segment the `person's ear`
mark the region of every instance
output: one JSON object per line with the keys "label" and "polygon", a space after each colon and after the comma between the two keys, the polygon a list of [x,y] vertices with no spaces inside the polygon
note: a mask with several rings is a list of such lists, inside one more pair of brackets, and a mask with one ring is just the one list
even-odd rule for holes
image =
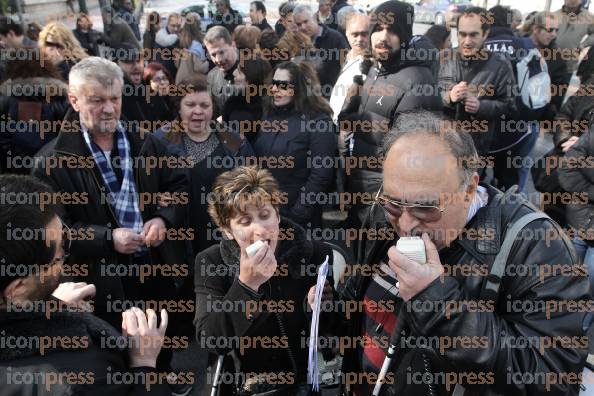
{"label": "person's ear", "polygon": [[474,172],[468,185],[466,189],[465,198],[465,202],[467,203],[471,202],[477,190],[480,178],[477,172]]}
{"label": "person's ear", "polygon": [[5,301],[13,300],[26,295],[27,291],[26,278],[18,278],[9,283],[6,287],[2,293],[3,297]]}
{"label": "person's ear", "polygon": [[70,103],[75,111],[78,112],[80,111],[79,100],[77,96],[73,92],[69,90],[68,94],[68,98]]}
{"label": "person's ear", "polygon": [[230,240],[234,240],[235,239],[231,231],[228,227],[222,227],[221,229],[226,238]]}

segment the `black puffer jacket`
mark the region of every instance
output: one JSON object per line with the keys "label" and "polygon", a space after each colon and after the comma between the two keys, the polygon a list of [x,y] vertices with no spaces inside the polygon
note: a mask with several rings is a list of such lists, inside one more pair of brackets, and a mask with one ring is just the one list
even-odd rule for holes
{"label": "black puffer jacket", "polygon": [[[463,60],[457,50],[448,51],[441,64],[439,75],[439,84],[445,113],[457,121],[471,121],[472,128],[465,128],[472,136],[479,155],[485,155],[489,150],[499,128],[502,115],[512,114],[516,111],[514,89],[516,83],[510,63],[504,56],[483,49],[475,60]],[[465,80],[469,88],[469,93],[477,96],[480,102],[480,107],[476,114],[467,113],[462,102],[452,103],[450,99],[450,92],[453,86]]]}
{"label": "black puffer jacket", "polygon": [[559,169],[559,181],[564,190],[572,194],[572,202],[566,206],[566,218],[569,225],[578,232],[577,236],[586,241],[590,246],[594,246],[594,159],[594,132],[591,126],[588,131],[582,134],[578,141],[566,152],[564,158],[561,158]]}
{"label": "black puffer jacket", "polygon": [[[393,385],[383,387],[381,395],[431,395],[427,385],[421,382],[411,385],[410,375],[417,371],[430,373],[425,378],[432,379],[434,395],[451,395],[454,385],[446,389],[443,379],[444,373],[475,373],[476,385],[467,386],[469,376],[461,377],[468,394],[493,395],[578,395],[580,384],[521,380],[521,376],[534,379],[535,374],[581,373],[588,352],[587,338],[582,329],[582,322],[590,304],[591,295],[585,268],[578,267],[571,241],[551,219],[537,220],[527,225],[523,232],[524,237],[516,240],[509,256],[496,303],[479,298],[490,264],[499,251],[508,227],[522,216],[537,210],[518,195],[509,193],[504,199],[500,191],[486,184],[490,202],[479,210],[467,226],[468,233],[454,241],[451,246],[440,251],[440,262],[449,264],[450,269],[459,264],[467,265],[464,273],[458,270],[437,279],[403,306],[402,315],[406,318],[405,337],[413,337],[398,351],[391,367],[395,380]],[[372,277],[357,274],[347,278],[339,292],[344,300],[361,301]],[[393,241],[367,242],[368,246],[359,250],[367,252],[366,264],[375,265],[383,260]],[[359,348],[351,348],[345,352],[343,372],[360,372]],[[560,337],[573,340],[571,345],[544,349],[544,355],[539,350],[539,342],[543,342],[545,336],[550,340]],[[346,323],[348,336],[361,336],[363,315],[358,313]],[[441,352],[427,337],[467,339],[467,344],[452,344]],[[446,314],[446,310],[437,308],[446,301],[475,301],[475,308],[452,309]],[[541,276],[557,264],[563,264],[576,270],[565,277],[556,271],[550,276]],[[576,305],[570,309],[565,308],[544,310],[544,302],[561,302],[568,301]],[[485,237],[477,238],[477,233],[482,227]],[[379,223],[371,227],[378,228],[387,226]],[[474,339],[474,347],[469,347],[468,342]]]}
{"label": "black puffer jacket", "polygon": [[[295,382],[304,382],[307,371],[307,347],[305,340],[309,336],[310,318],[306,300],[309,289],[316,284],[318,266],[323,263],[327,254],[332,266],[332,250],[322,242],[311,241],[304,229],[287,219],[281,218],[280,229],[286,239],[279,239],[275,255],[278,267],[277,274],[261,286],[257,293],[239,283],[239,247],[234,240],[226,240],[198,254],[195,263],[196,316],[195,320],[198,342],[213,353],[222,354],[232,350],[238,353],[241,371],[245,373],[290,373]],[[267,340],[266,344],[259,342],[246,346],[242,354],[237,343],[241,340]],[[251,315],[246,312],[247,301],[259,305],[262,309],[252,310]],[[264,301],[277,302],[276,309],[273,304],[262,305]],[[297,370],[295,374],[290,355],[294,359]],[[322,317],[321,326],[326,322]]]}
{"label": "black puffer jacket", "polygon": [[[351,155],[359,160],[360,166],[351,171],[348,190],[352,192],[377,191],[381,182],[381,165],[383,158],[381,151],[384,137],[394,123],[400,113],[416,109],[440,110],[442,107],[437,88],[437,82],[431,68],[436,61],[426,54],[436,51],[431,41],[422,36],[414,36],[402,50],[394,63],[386,65],[381,63],[371,69],[361,90],[360,103],[356,114],[346,114],[339,116],[339,121],[346,120],[341,124],[341,128],[346,125],[354,134],[354,146]],[[352,107],[347,103],[346,107]]]}
{"label": "black puffer jacket", "polygon": [[[158,378],[155,370],[147,367],[127,368],[126,340],[122,338],[120,332],[102,320],[89,313],[73,312],[45,312],[38,310],[31,312],[8,312],[3,309],[0,313],[0,326],[3,342],[14,347],[0,347],[0,394],[5,395],[86,395],[100,396],[109,394],[113,396],[136,395],[171,395],[171,390],[164,380],[147,388],[144,383],[145,375],[150,374],[152,378]],[[42,349],[36,343],[52,341]],[[124,378],[138,378],[138,380],[126,383]],[[58,383],[45,383],[52,379]]]}
{"label": "black puffer jacket", "polygon": [[[80,132],[80,123],[76,113],[72,112],[66,118],[59,136],[40,151],[36,157],[36,166],[32,174],[47,182],[58,192],[71,196],[65,207],[64,221],[75,231],[77,237],[72,240],[70,263],[87,266],[87,271],[76,278],[96,285],[96,314],[115,326],[122,322],[117,302],[129,297],[124,294],[126,278],[113,273],[113,265],[132,266],[132,255],[120,254],[115,250],[112,235],[113,230],[120,227],[113,209],[105,198],[106,190],[102,176]],[[161,141],[146,131],[142,134],[135,127],[126,132],[135,166],[134,171],[137,193],[146,197],[141,213],[144,222],[156,217],[163,218],[167,228],[175,230],[159,247],[150,249],[152,264],[187,264],[188,259],[184,244],[191,235],[190,230],[182,229],[187,209],[183,196],[187,193],[188,183],[185,171],[174,165],[183,165],[178,162],[169,166],[165,159],[173,158]],[[144,280],[145,293],[144,300],[174,300],[176,294],[172,276],[157,276],[162,273],[158,271]],[[175,200],[167,207],[159,207],[155,198],[158,192],[170,192]],[[45,164],[75,164],[70,166],[55,166],[48,169]],[[155,162],[160,162],[161,166],[154,166]],[[137,282],[139,277],[130,276]]]}
{"label": "black puffer jacket", "polygon": [[[0,114],[3,126],[0,135],[0,157],[7,159],[11,157],[32,157],[42,147],[58,135],[59,124],[64,117],[69,107],[67,95],[68,88],[66,83],[58,79],[47,77],[7,79],[0,86]],[[12,173],[29,173],[31,169],[23,168],[7,167],[7,161],[3,159],[0,163],[0,172],[4,171]],[[20,162],[12,165],[19,166]]]}

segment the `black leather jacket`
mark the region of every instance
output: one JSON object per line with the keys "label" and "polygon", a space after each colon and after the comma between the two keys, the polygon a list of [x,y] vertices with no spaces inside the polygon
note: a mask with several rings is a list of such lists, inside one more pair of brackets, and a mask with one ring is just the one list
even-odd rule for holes
{"label": "black leather jacket", "polygon": [[[427,348],[411,347],[408,343],[398,351],[391,367],[395,380],[392,384],[383,386],[381,395],[447,395],[453,393],[454,385],[447,388],[444,382],[439,380],[441,373],[457,375],[470,394],[495,395],[577,395],[580,387],[575,383],[533,383],[518,376],[522,373],[533,378],[536,372],[558,377],[558,373],[581,373],[587,354],[587,338],[582,330],[582,322],[591,300],[586,270],[577,266],[577,260],[570,240],[552,220],[536,220],[524,228],[523,237],[514,243],[508,259],[497,302],[480,300],[481,289],[492,262],[504,240],[507,227],[524,215],[537,210],[517,194],[508,194],[502,203],[503,192],[487,185],[490,202],[478,212],[467,226],[467,230],[486,228],[488,238],[470,239],[470,232],[454,241],[451,246],[440,251],[441,262],[449,264],[446,269],[454,264],[467,264],[471,271],[465,276],[459,271],[437,279],[403,306],[400,316],[406,318],[406,337],[452,337],[464,337],[475,342],[475,347],[460,344],[441,350],[431,343]],[[372,277],[359,275],[348,276],[339,292],[343,300],[361,301]],[[364,263],[379,263],[394,241],[383,241],[361,248],[369,257]],[[425,306],[434,307],[445,301],[479,301],[475,309],[449,310],[418,309]],[[355,348],[345,351],[343,372],[359,372],[359,351]],[[361,336],[363,316],[359,313],[346,323],[349,336]],[[538,305],[560,301],[576,302],[574,308],[558,310],[537,309]],[[544,348],[544,354],[540,353],[538,341],[562,338],[571,341],[570,345]],[[556,272],[554,276],[543,276],[555,263],[577,269],[569,276]],[[411,381],[416,371],[432,373],[433,387]],[[467,385],[469,377],[461,378],[462,373],[474,373],[475,385]],[[375,224],[380,228],[387,224]],[[532,343],[522,345],[525,340]]]}

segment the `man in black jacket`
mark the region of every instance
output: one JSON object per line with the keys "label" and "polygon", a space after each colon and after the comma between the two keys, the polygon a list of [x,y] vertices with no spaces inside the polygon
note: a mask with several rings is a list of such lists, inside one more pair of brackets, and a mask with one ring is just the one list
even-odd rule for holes
{"label": "man in black jacket", "polygon": [[335,30],[323,24],[319,24],[310,6],[308,5],[297,5],[293,12],[293,19],[297,29],[311,38],[313,44],[316,49],[316,55],[323,60],[323,66],[318,71],[318,75],[322,89],[322,93],[325,97],[329,98],[340,71],[342,62],[348,52],[349,46],[345,37]]}
{"label": "man in black jacket", "polygon": [[[393,331],[401,335],[381,395],[450,395],[457,383],[464,386],[470,394],[503,395],[577,394],[579,387],[578,377],[587,356],[587,338],[581,326],[591,298],[585,267],[579,265],[570,241],[557,224],[547,217],[534,220],[523,227],[508,255],[497,295],[483,293],[491,266],[511,226],[522,216],[539,211],[518,195],[510,192],[505,195],[491,186],[479,183],[478,169],[479,159],[471,137],[444,119],[429,112],[421,111],[400,116],[394,128],[386,137],[383,185],[373,209],[383,213],[384,221],[366,225],[385,237],[364,241],[367,245],[356,262],[366,265],[350,272],[340,292],[343,301],[335,307],[361,307],[350,312],[344,341],[366,336],[366,342],[345,348],[343,372],[347,378],[367,378],[362,384],[349,384],[358,395],[370,395],[386,353],[388,340]],[[411,260],[394,248],[394,239],[422,235],[426,259],[424,265]],[[563,345],[550,343],[559,336],[572,341]],[[560,269],[564,265],[572,269],[572,273],[561,274]],[[363,377],[352,374],[369,374]]]}
{"label": "man in black jacket", "polygon": [[187,180],[181,168],[190,164],[172,161],[162,143],[149,133],[120,121],[123,77],[120,69],[110,61],[96,57],[89,57],[77,64],[71,71],[69,78],[69,98],[75,112],[66,115],[59,135],[39,152],[33,173],[47,182],[62,194],[85,195],[67,206],[64,221],[82,237],[73,240],[71,262],[88,265],[89,271],[77,278],[96,285],[97,290],[95,314],[116,326],[120,323],[120,311],[134,302],[162,305],[168,303],[175,305],[178,313],[188,312],[192,307],[177,299],[173,277],[160,270],[157,265],[170,268],[175,263],[182,269],[188,263],[183,244],[193,236],[193,231],[183,228],[187,199]]}
{"label": "man in black jacket", "polygon": [[[518,184],[518,191],[522,192],[528,177],[530,166],[518,166],[512,167],[508,165],[513,158],[523,159],[529,155],[537,141],[539,134],[539,127],[538,122],[542,117],[546,107],[534,110],[524,104],[520,90],[517,86],[516,105],[516,112],[512,114],[506,114],[502,117],[499,128],[489,151],[494,160],[494,176],[497,181],[497,186],[502,189],[506,189]],[[501,54],[509,60],[516,80],[517,80],[517,65],[524,57],[528,56],[529,51],[535,48],[531,39],[514,36],[512,28],[513,12],[509,7],[495,6],[489,9],[489,16],[492,18],[488,35],[483,46],[490,51]],[[539,65],[538,59],[532,63]],[[544,89],[549,89],[547,85]]]}
{"label": "man in black jacket", "polygon": [[478,7],[468,7],[459,17],[457,26],[459,47],[447,56],[441,64],[439,74],[439,82],[444,109],[450,117],[465,126],[465,130],[471,132],[478,152],[480,156],[485,156],[488,152],[499,127],[501,116],[515,111],[515,97],[514,92],[515,80],[511,66],[508,60],[500,54],[490,52],[484,48],[483,44],[489,32],[489,17],[485,9]]}
{"label": "man in black jacket", "polygon": [[[65,231],[59,213],[58,199],[46,199],[56,193],[49,186],[30,176],[0,175],[2,190],[0,205],[0,320],[2,347],[0,351],[0,386],[2,394],[103,395],[170,395],[171,391],[167,385],[166,374],[155,372],[156,359],[163,344],[167,321],[167,311],[161,311],[161,324],[157,327],[157,315],[150,308],[146,313],[136,308],[123,312],[120,321],[126,339],[115,328],[86,311],[91,308],[95,287],[84,283],[59,283],[61,274],[73,270],[86,270],[82,265],[68,266],[64,263],[73,234]],[[36,235],[36,238],[22,238],[26,234]],[[125,382],[126,377],[136,378],[131,382]]]}
{"label": "man in black jacket", "polygon": [[216,0],[215,4],[217,12],[213,19],[213,23],[207,26],[207,30],[214,26],[222,26],[228,30],[231,35],[237,26],[243,24],[243,20],[241,14],[236,10],[231,8],[230,1],[228,0]]}
{"label": "man in black jacket", "polygon": [[257,0],[250,3],[250,18],[253,26],[255,26],[259,28],[261,32],[267,29],[272,29],[271,25],[270,25],[266,19],[266,7],[262,1]]}
{"label": "man in black jacket", "polygon": [[143,79],[144,67],[144,60],[140,53],[140,49],[130,44],[124,43],[120,48],[114,49],[115,60],[122,71],[124,75],[124,81],[122,101],[122,113],[127,122],[146,125],[143,128],[153,131],[158,129],[164,121],[170,120],[172,117],[168,110],[170,109],[164,103],[164,98],[151,91],[148,85],[144,83]]}
{"label": "man in black jacket", "polygon": [[[353,133],[350,151],[350,158],[347,158],[347,190],[354,194],[361,193],[372,194],[377,191],[381,183],[381,164],[382,158],[381,147],[384,136],[398,117],[399,113],[417,109],[438,110],[442,108],[437,89],[437,82],[431,68],[437,61],[436,56],[438,52],[429,40],[421,36],[413,36],[412,31],[414,9],[412,5],[396,1],[389,1],[379,5],[370,16],[370,39],[375,65],[369,72],[359,95],[353,95],[351,99],[347,97],[342,116],[339,116],[339,128],[344,134]],[[367,205],[355,205],[350,214],[353,226],[357,227],[363,220],[367,212]]]}

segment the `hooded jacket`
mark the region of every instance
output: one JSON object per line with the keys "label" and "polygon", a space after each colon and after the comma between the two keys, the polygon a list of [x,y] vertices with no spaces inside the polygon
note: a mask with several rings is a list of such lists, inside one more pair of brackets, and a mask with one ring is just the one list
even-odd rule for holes
{"label": "hooded jacket", "polygon": [[[466,226],[467,232],[439,252],[441,263],[453,269],[455,264],[472,270],[463,272],[446,271],[445,277],[437,279],[403,305],[402,314],[406,323],[400,346],[390,368],[392,383],[383,386],[380,395],[452,395],[454,384],[447,388],[442,376],[451,373],[462,374],[453,378],[462,381],[468,395],[578,395],[579,383],[528,381],[521,378],[539,378],[534,373],[566,373],[576,378],[583,368],[588,353],[587,338],[581,327],[591,296],[585,267],[565,277],[559,273],[543,276],[544,266],[560,263],[578,267],[578,263],[571,241],[557,224],[549,219],[536,220],[526,226],[522,235],[529,236],[515,241],[508,258],[497,301],[480,299],[482,287],[486,280],[490,264],[499,251],[510,225],[526,214],[537,210],[518,194],[506,193],[484,184],[489,195],[488,204],[479,210]],[[361,272],[348,277],[339,292],[345,304],[362,301],[371,278]],[[389,247],[394,246],[394,241],[367,241],[360,251],[366,253],[355,262],[374,266],[383,260]],[[359,373],[361,360],[356,347],[345,350],[342,372]],[[336,328],[348,330],[346,336],[362,336],[362,314],[358,312]],[[536,308],[540,301],[571,301],[584,309],[547,311]],[[565,337],[576,341],[568,346],[559,345],[541,353],[538,342],[546,338]],[[438,309],[444,301],[474,301],[476,309]],[[433,340],[450,338],[451,346],[441,349]],[[365,225],[375,230],[390,226],[384,218],[383,222]],[[468,340],[466,344],[452,344],[455,336]],[[421,373],[423,380],[415,380],[415,373]],[[402,300],[397,297],[396,310]],[[478,237],[480,229],[487,232]],[[431,388],[427,384],[425,377],[431,381]],[[465,383],[475,381],[474,386]]]}
{"label": "hooded jacket", "polygon": [[354,144],[351,155],[359,159],[367,158],[358,162],[360,166],[352,170],[348,182],[350,192],[375,192],[379,188],[383,158],[381,150],[384,137],[396,120],[399,113],[416,109],[441,110],[441,103],[437,89],[437,82],[431,66],[437,61],[428,55],[433,51],[437,52],[430,40],[422,36],[413,36],[389,64],[379,63],[370,69],[360,94],[360,102],[357,113],[339,117],[340,130],[352,130],[354,138]]}

